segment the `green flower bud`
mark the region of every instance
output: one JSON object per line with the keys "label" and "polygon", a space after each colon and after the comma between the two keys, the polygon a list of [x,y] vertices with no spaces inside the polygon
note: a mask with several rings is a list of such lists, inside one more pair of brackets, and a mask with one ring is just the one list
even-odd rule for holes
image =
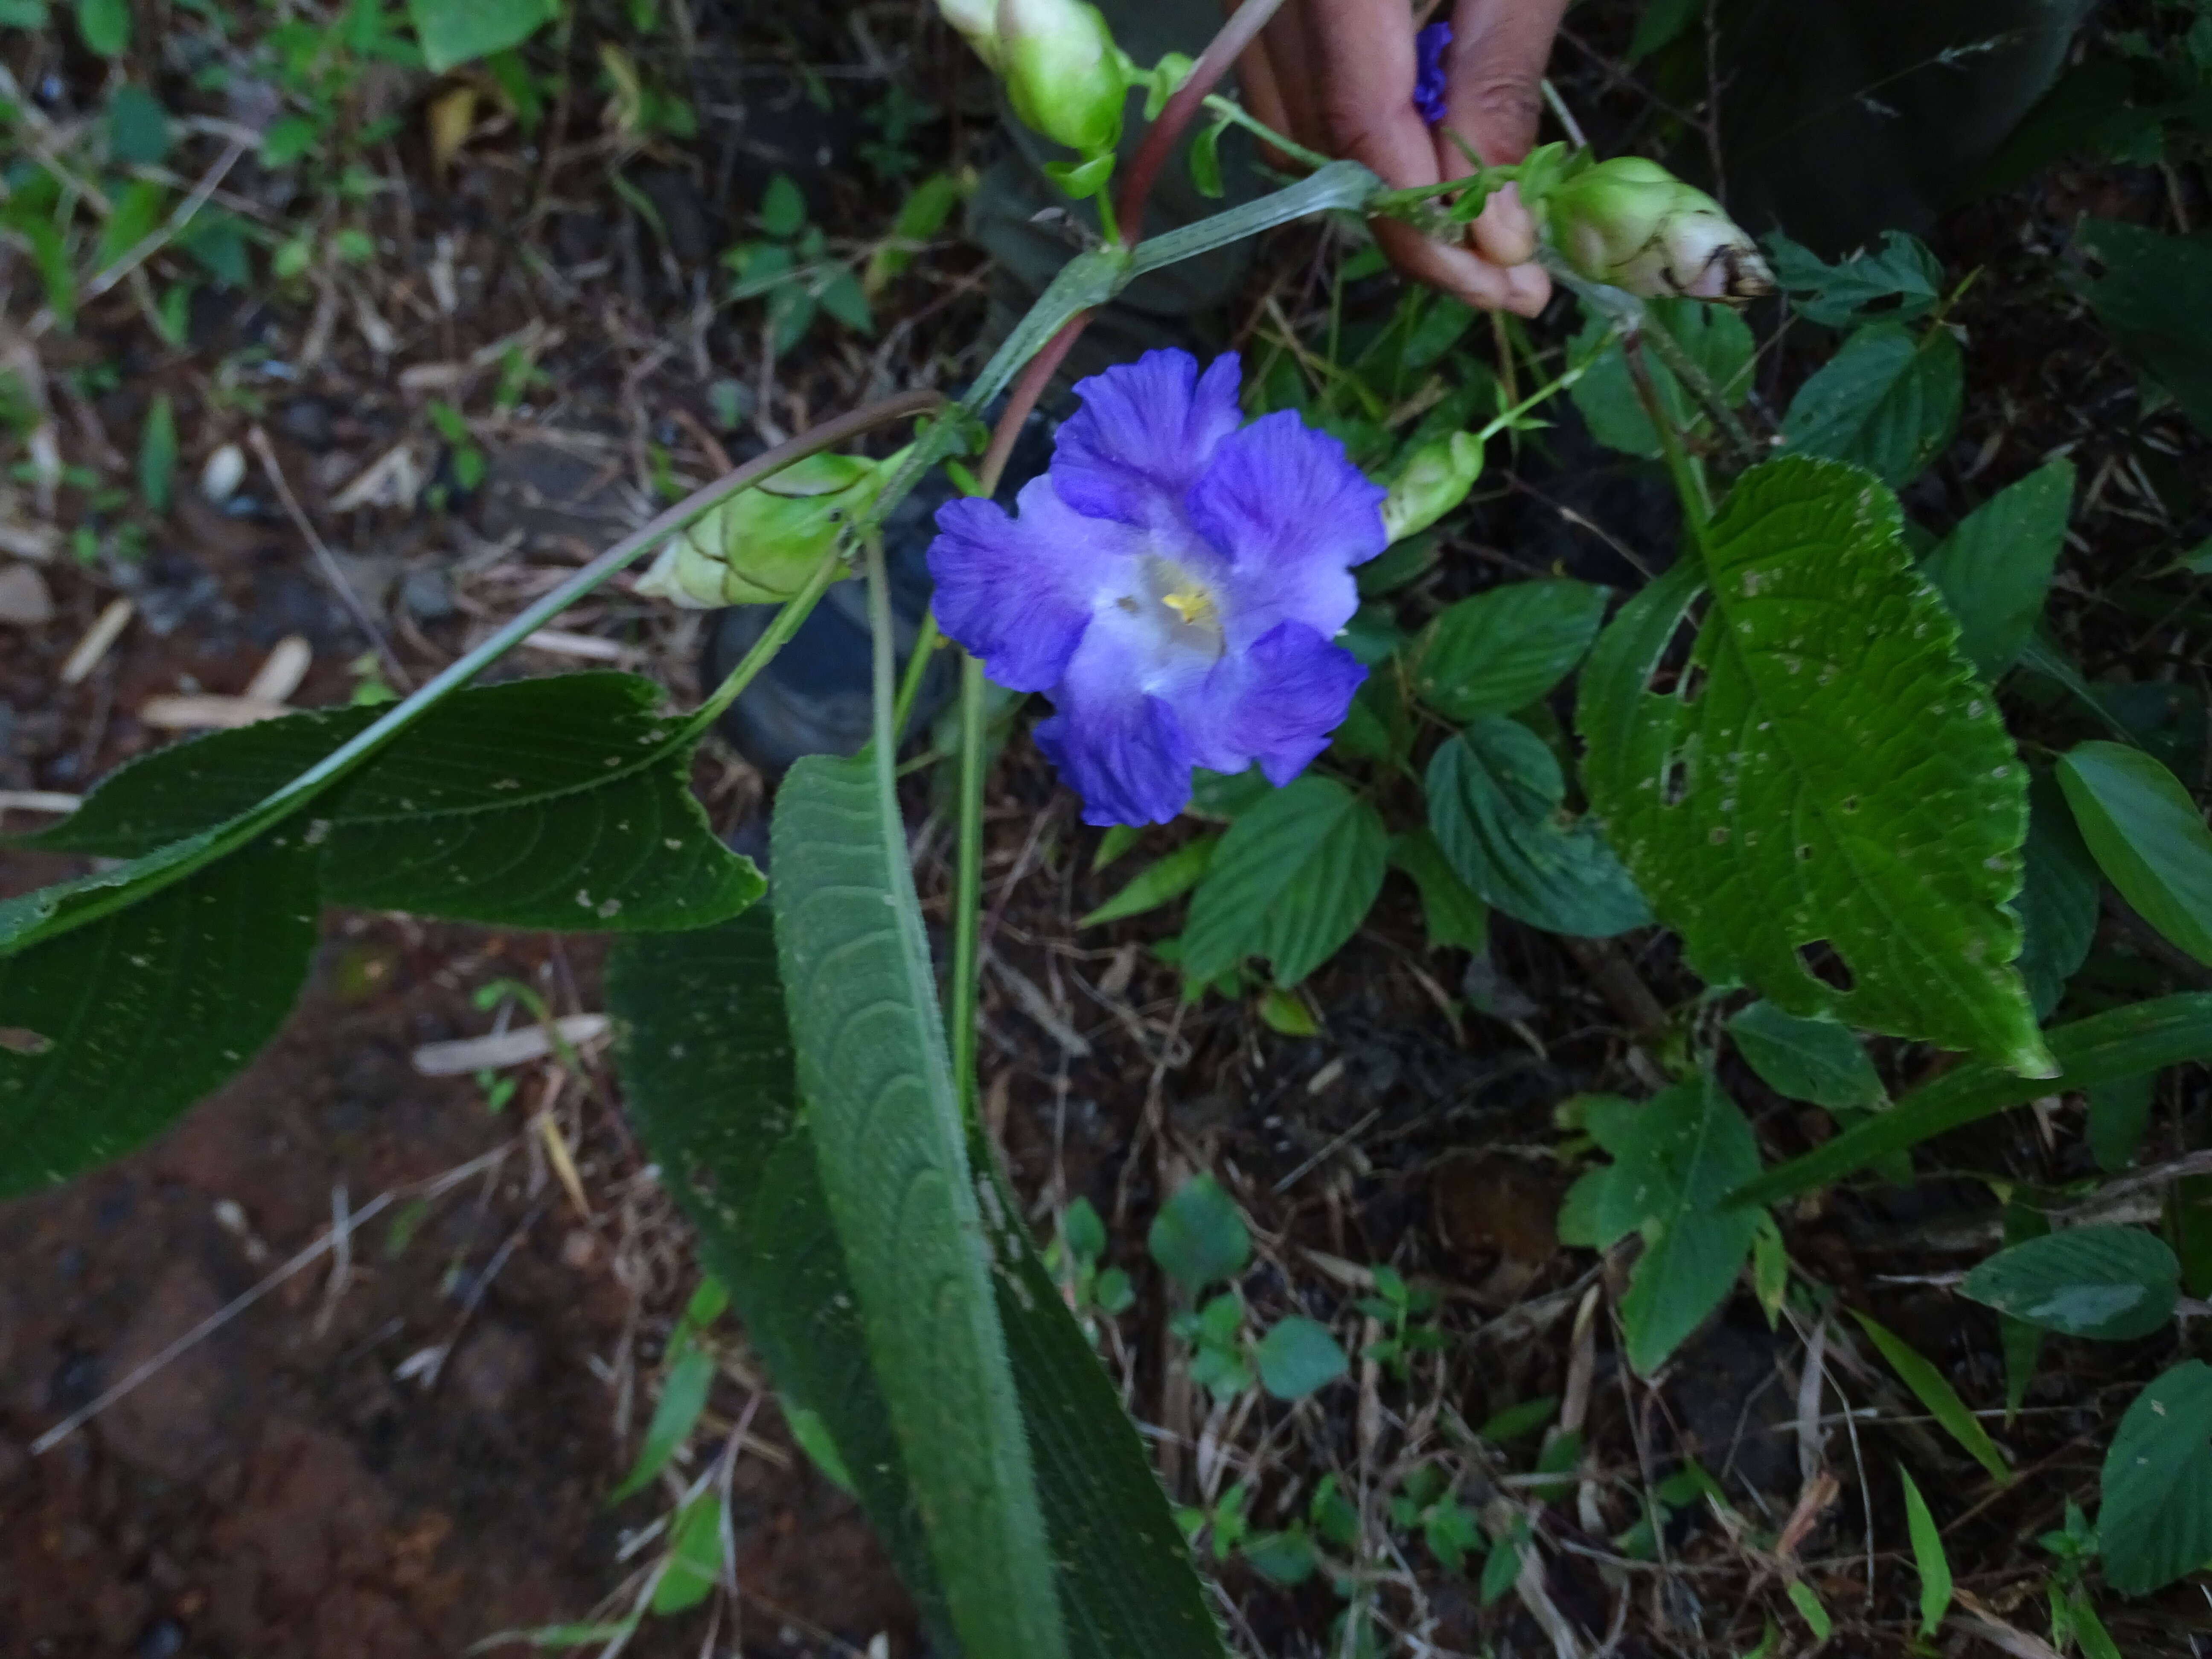
{"label": "green flower bud", "polygon": [[1483,469],[1484,447],[1473,433],[1462,432],[1424,447],[1411,457],[1389,487],[1381,509],[1388,539],[1392,544],[1430,526],[1465,501]]}
{"label": "green flower bud", "polygon": [[995,73],[1001,68],[995,28],[998,0],[939,0],[939,9],[947,22],[963,36]]}
{"label": "green flower bud", "polygon": [[1713,199],[1644,157],[1620,157],[1577,171],[1532,202],[1553,246],[1578,273],[1642,297],[1672,295],[1715,301],[1741,301],[1772,291],[1772,276],[1752,240]]}
{"label": "green flower bud", "polygon": [[667,543],[636,586],[636,592],[690,609],[712,609],[731,605],[781,602],[798,593],[826,556],[836,548],[848,523],[872,505],[900,457],[880,463],[825,453],[800,460],[720,503]]}
{"label": "green flower bud", "polygon": [[1100,11],[1085,0],[999,0],[996,32],[1002,56],[1000,69],[1013,111],[1024,123],[1047,137],[1088,156],[1112,149],[1120,137],[1128,81],[1126,64]]}

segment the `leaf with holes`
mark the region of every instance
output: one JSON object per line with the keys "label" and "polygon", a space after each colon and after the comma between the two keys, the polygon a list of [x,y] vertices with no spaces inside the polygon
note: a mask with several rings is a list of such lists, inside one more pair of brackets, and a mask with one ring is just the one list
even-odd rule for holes
{"label": "leaf with holes", "polygon": [[1885,322],[1863,326],[1850,336],[1838,353],[1802,386],[1784,417],[1783,434],[1789,449],[1864,466],[1895,487],[1910,483],[1949,441],[1959,417],[1963,381],[1962,357],[1957,341],[1945,327],[1933,326],[1917,335],[1901,324]]}
{"label": "leaf with holes", "polygon": [[1540,738],[1516,720],[1495,715],[1479,718],[1434,753],[1426,775],[1430,828],[1451,866],[1476,893],[1497,908],[1547,931],[1583,937],[1607,937],[1650,922],[1651,912],[1590,817],[1564,823],[1565,781],[1557,759]]}
{"label": "leaf with holes", "polygon": [[2179,1263],[2162,1239],[2140,1228],[2102,1225],[2068,1228],[2017,1243],[1978,1264],[1959,1286],[1961,1294],[2035,1327],[2071,1336],[2103,1340],[2131,1340],[2162,1328],[2171,1318],[2179,1291]]}
{"label": "leaf with holes", "polygon": [[1356,931],[1379,891],[1387,864],[1389,836],[1373,805],[1333,780],[1309,775],[1265,797],[1232,822],[1193,896],[1182,944],[1184,974],[1192,986],[1208,984],[1253,955],[1270,959],[1278,984],[1292,987],[1332,956]]}
{"label": "leaf with holes", "polygon": [[1606,591],[1579,581],[1559,579],[1512,583],[1460,600],[1433,618],[1418,639],[1412,659],[1413,682],[1422,700],[1455,721],[1523,708],[1551,691],[1585,654],[1603,617]]}
{"label": "leaf with holes", "polygon": [[2212,1366],[2191,1359],[2168,1370],[2142,1390],[2128,1408],[2106,1453],[2101,1474],[2097,1533],[2107,1583],[2126,1595],[2146,1595],[2212,1563]]}
{"label": "leaf with holes", "polygon": [[1767,1084],[1785,1097],[1832,1109],[1869,1109],[1887,1104],[1887,1092],[1863,1045],[1849,1030],[1831,1021],[1800,1018],[1761,999],[1729,1018],[1729,1028],[1747,1063]]}
{"label": "leaf with holes", "polygon": [[1985,678],[1994,679],[2010,665],[2031,635],[2044,604],[2057,554],[2063,544],[2075,481],[2073,465],[2063,459],[2051,462],[1999,493],[1967,516],[1922,564],[1923,573],[1936,585],[1960,624],[1960,648]]}
{"label": "leaf with holes", "polygon": [[1690,964],[1711,983],[1753,985],[1786,1012],[1933,1042],[2042,1077],[2052,1069],[2019,973],[2020,921],[2008,906],[2019,890],[2027,777],[1990,696],[1956,649],[1956,625],[1910,563],[1895,497],[1862,471],[1830,462],[1786,457],[1747,472],[1702,537],[1711,599],[1686,663],[1668,684],[1668,649],[1705,588],[1687,562],[1629,603],[1601,637],[1583,674],[1578,714],[1591,804],[1661,920],[1680,933]]}
{"label": "leaf with holes", "polygon": [[2212,963],[2212,839],[2199,808],[2172,772],[2142,750],[2112,742],[2095,741],[2081,744],[2061,758],[2056,775],[2084,840],[2106,878],[2134,908],[2165,937],[2200,961]]}

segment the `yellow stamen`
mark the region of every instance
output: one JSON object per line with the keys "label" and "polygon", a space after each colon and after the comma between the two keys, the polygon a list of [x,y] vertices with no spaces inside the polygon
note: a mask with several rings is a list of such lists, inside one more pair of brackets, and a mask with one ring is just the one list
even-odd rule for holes
{"label": "yellow stamen", "polygon": [[1188,591],[1167,592],[1160,601],[1176,614],[1186,625],[1203,625],[1212,621],[1214,610],[1211,595],[1204,589],[1195,587]]}

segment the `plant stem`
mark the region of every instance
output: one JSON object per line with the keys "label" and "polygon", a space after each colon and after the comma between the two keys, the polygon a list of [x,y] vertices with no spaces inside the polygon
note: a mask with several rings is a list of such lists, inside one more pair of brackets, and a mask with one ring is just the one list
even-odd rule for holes
{"label": "plant stem", "polygon": [[903,743],[915,702],[931,659],[942,638],[933,611],[926,611],[910,653],[908,665],[900,684],[894,712],[894,734],[896,740]]}
{"label": "plant stem", "polygon": [[981,868],[984,774],[985,683],[981,663],[963,653],[960,693],[960,763],[957,850],[949,1035],[955,1091],[963,1111],[974,1115],[976,1098],[976,1027],[980,987]]}
{"label": "plant stem", "polygon": [[1692,395],[1744,463],[1759,459],[1759,446],[1702,367],[1664,326],[1645,326],[1639,337],[1649,342],[1659,359]]}
{"label": "plant stem", "polygon": [[1129,167],[1118,203],[1121,245],[1133,249],[1141,237],[1144,210],[1152,189],[1176,143],[1207,97],[1276,12],[1283,0],[1243,0],[1202,53],[1182,86],[1170,97],[1158,120],[1148,129]]}
{"label": "plant stem", "polygon": [[805,585],[784,604],[767,629],[712,694],[703,701],[687,722],[690,730],[702,734],[744,690],[798,630],[829,586],[837,579],[842,562],[836,550],[830,550],[810,574]]}
{"label": "plant stem", "polygon": [[1713,506],[1704,475],[1687,454],[1670,416],[1658,396],[1641,350],[1641,337],[1632,335],[1622,337],[1624,358],[1642,405],[1656,434],[1694,540],[1702,550],[1705,540],[1705,526],[1712,516]]}
{"label": "plant stem", "polygon": [[1328,165],[1332,158],[1299,144],[1255,118],[1234,100],[1211,93],[1203,100],[1205,108],[1254,134],[1267,145],[1315,169]]}

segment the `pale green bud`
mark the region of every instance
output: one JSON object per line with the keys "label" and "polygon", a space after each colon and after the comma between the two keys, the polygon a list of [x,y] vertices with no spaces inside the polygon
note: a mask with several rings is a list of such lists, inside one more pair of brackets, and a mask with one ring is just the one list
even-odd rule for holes
{"label": "pale green bud", "polygon": [[871,506],[900,457],[880,463],[826,453],[800,460],[720,503],[667,543],[636,586],[636,592],[691,609],[712,609],[731,605],[781,602],[795,595],[837,544],[850,521]]}
{"label": "pale green bud", "polygon": [[1088,156],[1110,150],[1119,138],[1129,82],[1127,66],[1101,12],[1085,0],[998,0],[995,33],[999,57],[996,62],[1015,113],[1025,125],[1050,139]]}
{"label": "pale green bud", "polygon": [[1484,445],[1473,433],[1462,432],[1423,447],[1413,455],[1390,485],[1381,509],[1388,540],[1393,544],[1427,528],[1463,502],[1483,471]]}
{"label": "pale green bud", "polygon": [[999,47],[995,30],[999,0],[939,0],[939,9],[947,22],[963,36],[995,72],[1000,69]]}
{"label": "pale green bud", "polygon": [[1645,158],[1621,157],[1586,167],[1557,185],[1530,205],[1540,216],[1554,249],[1580,274],[1643,297],[1672,295],[1714,301],[1741,301],[1772,291],[1772,276],[1753,240],[1713,199]]}

